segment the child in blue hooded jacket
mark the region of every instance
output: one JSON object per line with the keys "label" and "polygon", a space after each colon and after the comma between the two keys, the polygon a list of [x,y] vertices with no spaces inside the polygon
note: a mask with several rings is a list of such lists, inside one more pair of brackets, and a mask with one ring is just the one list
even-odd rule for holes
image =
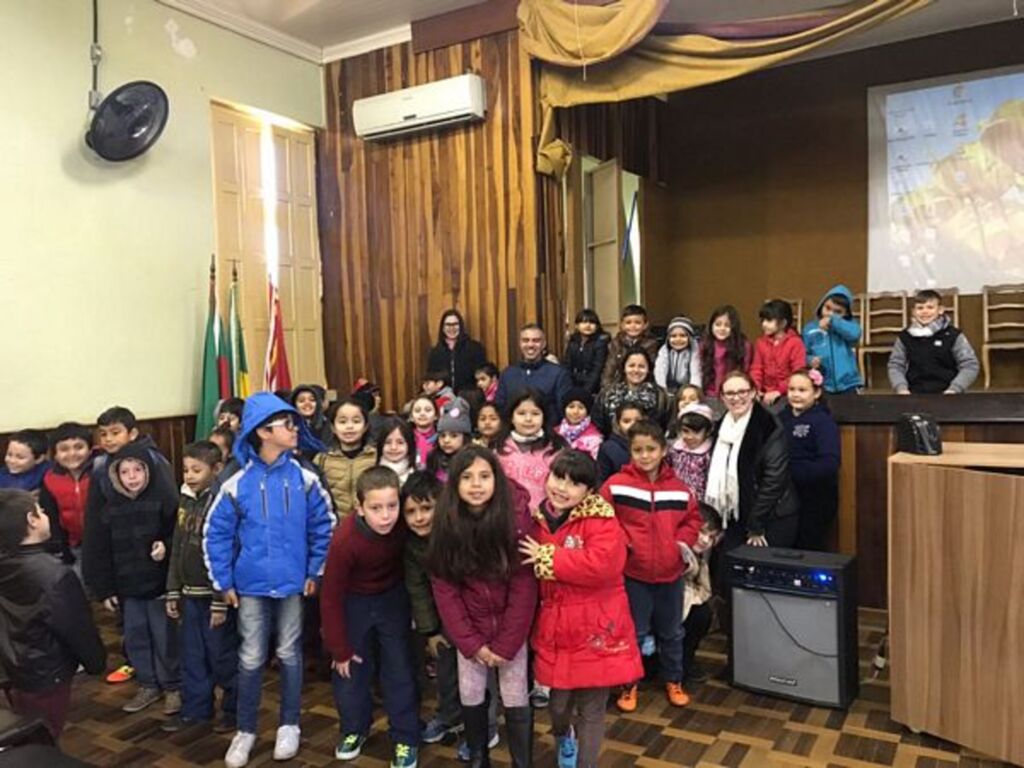
{"label": "child in blue hooded jacket", "polygon": [[855,348],[861,336],[861,325],[852,317],[853,294],[845,285],[839,284],[830,289],[822,298],[816,309],[816,318],[805,324],[802,335],[807,352],[807,368],[820,370],[824,379],[823,390],[830,394],[852,393],[864,385],[858,365]]}
{"label": "child in blue hooded jacket", "polygon": [[238,609],[237,623],[240,640],[237,686],[237,732],[224,759],[229,768],[247,765],[256,736],[262,679],[271,627],[276,625],[276,654],[280,664],[280,719],[273,759],[286,761],[297,754],[300,736],[299,720],[302,679],[303,597],[315,595],[335,522],[330,496],[313,470],[300,463],[295,451],[316,452],[325,450],[293,406],[271,393],[257,393],[246,400],[241,429],[233,450],[239,467],[222,483],[208,513],[204,529],[204,552],[214,590],[222,592],[227,605]]}

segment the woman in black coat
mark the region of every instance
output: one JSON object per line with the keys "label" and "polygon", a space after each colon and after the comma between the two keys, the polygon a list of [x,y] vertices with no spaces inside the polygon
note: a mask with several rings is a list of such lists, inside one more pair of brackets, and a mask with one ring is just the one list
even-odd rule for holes
{"label": "woman in black coat", "polygon": [[474,372],[487,361],[485,349],[481,343],[468,337],[462,315],[456,309],[449,309],[442,314],[439,326],[437,344],[429,351],[426,372],[444,371],[448,374],[453,391],[457,393],[475,386]]}

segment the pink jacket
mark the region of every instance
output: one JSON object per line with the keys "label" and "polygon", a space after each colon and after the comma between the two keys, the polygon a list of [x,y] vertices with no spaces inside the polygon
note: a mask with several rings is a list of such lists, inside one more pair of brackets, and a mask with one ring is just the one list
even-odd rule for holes
{"label": "pink jacket", "polygon": [[507,477],[522,486],[529,494],[529,510],[536,510],[546,497],[546,481],[550,465],[558,451],[551,448],[535,451],[523,450],[511,437],[495,452]]}
{"label": "pink jacket", "polygon": [[784,396],[788,391],[788,380],[793,372],[806,366],[806,349],[801,337],[794,329],[788,329],[781,340],[766,336],[759,337],[755,344],[753,361],[750,367],[750,373],[759,392],[777,391]]}
{"label": "pink jacket", "polygon": [[593,422],[589,423],[583,431],[574,439],[570,439],[571,429],[564,419],[555,430],[569,443],[570,448],[588,453],[595,461],[599,450],[604,439],[603,435]]}

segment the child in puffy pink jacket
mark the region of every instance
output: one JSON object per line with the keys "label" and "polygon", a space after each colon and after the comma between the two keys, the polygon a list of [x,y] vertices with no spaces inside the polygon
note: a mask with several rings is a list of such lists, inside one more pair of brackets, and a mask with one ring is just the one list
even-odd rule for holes
{"label": "child in puffy pink jacket", "polygon": [[564,405],[564,418],[556,429],[558,433],[568,444],[570,448],[582,451],[590,455],[595,461],[604,438],[600,431],[592,421],[590,415],[594,398],[581,388],[574,388],[567,393]]}
{"label": "child in puffy pink jacket", "polygon": [[529,494],[529,506],[531,511],[537,509],[546,496],[545,483],[550,465],[559,449],[566,448],[566,443],[560,435],[546,423],[547,417],[543,398],[536,390],[524,389],[510,403],[508,425],[495,443],[498,460],[506,476],[522,486]]}

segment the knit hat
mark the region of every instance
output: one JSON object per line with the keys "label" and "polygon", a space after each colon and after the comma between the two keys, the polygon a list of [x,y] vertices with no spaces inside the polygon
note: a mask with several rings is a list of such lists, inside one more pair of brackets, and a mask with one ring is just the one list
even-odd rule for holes
{"label": "knit hat", "polygon": [[669,334],[675,329],[682,329],[690,338],[694,338],[696,335],[695,328],[692,320],[685,316],[677,316],[672,318],[667,327],[667,334]]}
{"label": "knit hat", "polygon": [[704,417],[709,421],[714,423],[714,414],[712,408],[703,403],[691,403],[683,408],[679,413],[680,417],[690,413],[694,413]]}
{"label": "knit hat", "polygon": [[443,405],[437,427],[437,432],[454,432],[468,435],[472,434],[472,424],[469,406],[463,398],[456,397]]}
{"label": "knit hat", "polygon": [[564,405],[566,406],[573,402],[579,402],[583,404],[589,415],[592,411],[593,405],[593,398],[587,391],[581,388],[572,388],[567,393],[563,401]]}
{"label": "knit hat", "polygon": [[380,391],[380,387],[375,384],[364,377],[360,377],[355,380],[352,389],[352,395],[361,392],[367,392],[373,394]]}

